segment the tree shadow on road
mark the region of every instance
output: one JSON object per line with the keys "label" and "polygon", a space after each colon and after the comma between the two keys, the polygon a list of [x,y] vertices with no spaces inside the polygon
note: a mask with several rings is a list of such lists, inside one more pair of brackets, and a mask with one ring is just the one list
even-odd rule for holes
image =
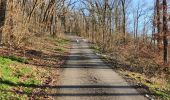
{"label": "tree shadow on road", "polygon": [[[150,95],[154,95],[156,94],[147,93],[149,92],[137,93],[134,92],[130,93],[109,93],[111,92],[105,93],[89,93],[92,91],[96,89],[105,89],[109,90],[108,89],[112,91],[113,90],[114,92],[114,89],[133,89],[144,88],[141,86],[135,85],[131,86],[133,85],[128,86],[118,85],[59,85],[55,86],[45,85],[26,84],[20,83],[14,83],[10,81],[4,80],[0,80],[1,85],[2,84],[11,85],[9,86],[20,87],[18,86],[33,88],[38,88],[43,89],[41,88],[55,89],[56,91],[59,90],[79,90],[81,89],[85,91],[87,90],[91,90],[89,92],[81,93],[60,93],[56,92],[50,93],[43,94],[45,93],[35,93],[34,95],[42,96],[46,95],[51,96],[138,96],[142,95],[141,96],[146,94]],[[2,91],[10,92],[14,92],[18,94],[23,94],[30,95],[33,93],[29,93],[21,91],[4,90],[0,90],[0,91],[4,92]]]}

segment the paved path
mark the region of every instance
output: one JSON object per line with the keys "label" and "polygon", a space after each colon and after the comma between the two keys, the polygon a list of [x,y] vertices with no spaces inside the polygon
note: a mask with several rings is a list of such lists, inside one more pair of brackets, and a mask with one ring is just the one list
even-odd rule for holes
{"label": "paved path", "polygon": [[[65,66],[61,68],[62,72],[59,78],[59,85],[55,87],[57,91],[54,95],[56,100],[147,100],[144,96],[136,91],[133,86],[128,85],[128,83],[108,66],[94,53],[93,52],[89,47],[88,43],[77,37],[72,37],[73,43],[73,44],[69,58],[66,65]],[[76,39],[80,39],[80,43],[76,43]]]}

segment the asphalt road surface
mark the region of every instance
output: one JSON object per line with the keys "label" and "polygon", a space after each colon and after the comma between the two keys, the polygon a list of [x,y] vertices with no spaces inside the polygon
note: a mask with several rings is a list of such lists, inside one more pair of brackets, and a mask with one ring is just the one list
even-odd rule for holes
{"label": "asphalt road surface", "polygon": [[[111,68],[106,64],[89,48],[89,44],[85,41],[82,39],[78,37],[72,37],[73,42],[71,52],[68,60],[65,66],[61,68],[61,74],[59,77],[59,84],[56,88],[56,92],[53,96],[55,97],[55,100],[146,100],[148,99],[144,97],[144,94],[137,92],[138,91],[134,88],[135,87],[130,85],[120,76]],[[78,39],[79,41],[75,40]]]}

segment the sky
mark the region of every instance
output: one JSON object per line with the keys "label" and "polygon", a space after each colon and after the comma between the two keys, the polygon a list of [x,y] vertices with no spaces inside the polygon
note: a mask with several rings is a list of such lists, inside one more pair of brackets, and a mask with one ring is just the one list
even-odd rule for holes
{"label": "sky", "polygon": [[129,28],[130,28],[130,32],[131,31],[133,27],[133,23],[132,25],[134,18],[133,20],[133,11],[137,9],[138,5],[139,5],[142,10],[143,8],[143,11],[141,11],[145,14],[138,20],[140,20],[139,25],[139,33],[143,33],[142,32],[144,25],[142,24],[144,24],[144,20],[146,20],[146,22],[149,22],[150,20],[150,23],[146,24],[145,27],[149,28],[148,29],[148,34],[151,34],[152,33],[152,29],[151,20],[153,12],[154,2],[156,0],[132,0],[131,5],[133,6],[128,9],[135,9],[133,10],[129,10],[132,11],[131,13],[130,11],[129,20],[130,22],[129,23],[131,24]]}
{"label": "sky", "polygon": [[[144,7],[142,8],[144,13],[147,15],[142,15],[144,16],[140,18],[139,29],[139,33],[142,33],[143,28],[144,26],[143,27],[144,17],[146,21],[150,21],[151,17],[151,16],[153,13],[154,1],[156,0],[130,0],[128,1],[132,1],[131,2],[128,9],[129,9],[129,13],[128,11],[127,15],[129,18],[128,17],[128,22],[127,29],[130,29],[127,31],[131,32],[133,29],[133,20],[134,22],[133,17],[133,10],[135,10],[137,8],[138,4],[141,6],[143,5]],[[148,33],[151,34],[152,32],[151,22],[149,23],[148,23],[146,27],[150,29],[149,30]],[[79,3],[81,2],[77,2],[75,5],[75,10],[81,6],[83,6]],[[73,2],[78,1],[80,0],[71,0]],[[147,17],[145,16],[148,15]]]}

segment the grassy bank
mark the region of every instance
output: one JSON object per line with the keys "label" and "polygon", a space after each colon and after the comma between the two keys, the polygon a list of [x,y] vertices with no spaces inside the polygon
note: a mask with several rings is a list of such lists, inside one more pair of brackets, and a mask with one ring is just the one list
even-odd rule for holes
{"label": "grassy bank", "polygon": [[52,97],[48,95],[51,91],[51,87],[56,85],[57,81],[58,74],[58,68],[63,64],[68,53],[69,47],[69,41],[66,39],[61,39],[49,37],[43,37],[39,38],[35,37],[35,39],[33,38],[32,37],[30,41],[35,41],[33,45],[28,43],[29,45],[23,48],[17,49],[12,49],[12,50],[5,47],[1,48],[0,51],[0,92],[0,99],[3,100],[24,100],[33,99],[40,100],[44,99],[48,100],[52,100]]}
{"label": "grassy bank", "polygon": [[34,86],[39,86],[43,84],[43,80],[45,80],[45,77],[49,77],[49,72],[46,70],[41,68],[37,68],[32,66],[20,64],[19,62],[13,61],[12,60],[8,58],[0,57],[0,90],[3,92],[0,92],[0,96],[1,100],[9,99],[18,100],[16,99],[24,100],[28,99],[28,94],[29,96],[35,91]]}

